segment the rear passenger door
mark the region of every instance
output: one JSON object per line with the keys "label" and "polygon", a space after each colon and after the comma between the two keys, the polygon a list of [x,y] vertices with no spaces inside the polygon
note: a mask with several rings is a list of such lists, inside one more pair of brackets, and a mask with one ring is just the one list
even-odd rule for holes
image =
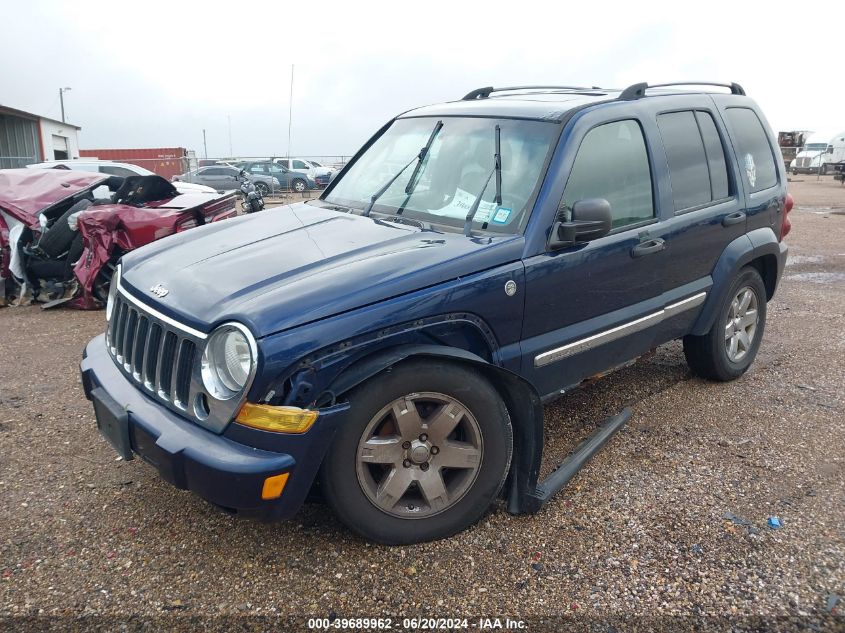
{"label": "rear passenger door", "polygon": [[681,110],[656,112],[656,122],[668,168],[668,177],[661,182],[661,197],[667,210],[666,235],[669,264],[663,274],[663,283],[667,307],[657,342],[661,343],[686,334],[696,318],[712,284],[711,274],[718,259],[729,243],[746,232],[747,220],[739,176],[729,156],[726,130],[707,97],[702,97],[700,105]]}

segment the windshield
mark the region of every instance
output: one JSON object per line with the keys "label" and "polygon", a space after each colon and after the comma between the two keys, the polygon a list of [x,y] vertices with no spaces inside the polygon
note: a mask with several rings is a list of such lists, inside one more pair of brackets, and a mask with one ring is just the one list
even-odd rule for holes
{"label": "windshield", "polygon": [[[390,214],[400,213],[404,216],[429,222],[462,228],[469,210],[482,189],[494,165],[496,124],[501,127],[501,204],[495,203],[496,187],[491,183],[486,189],[474,218],[473,227],[507,233],[519,232],[525,224],[540,183],[546,161],[560,131],[559,125],[552,123],[503,119],[443,117],[443,124],[420,166],[415,186],[405,193],[415,169],[409,166],[378,199],[372,211]],[[325,198],[327,202],[363,210],[375,194],[425,146],[439,119],[431,117],[398,119],[355,163]]]}
{"label": "windshield", "polygon": [[827,143],[807,143],[804,148],[805,151],[819,151],[827,149]]}

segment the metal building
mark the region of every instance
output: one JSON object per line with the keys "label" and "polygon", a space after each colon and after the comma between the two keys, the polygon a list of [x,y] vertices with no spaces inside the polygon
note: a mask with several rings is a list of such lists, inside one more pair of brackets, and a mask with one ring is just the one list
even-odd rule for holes
{"label": "metal building", "polygon": [[78,133],[81,127],[0,105],[0,168],[16,168],[45,160],[55,160],[79,158]]}

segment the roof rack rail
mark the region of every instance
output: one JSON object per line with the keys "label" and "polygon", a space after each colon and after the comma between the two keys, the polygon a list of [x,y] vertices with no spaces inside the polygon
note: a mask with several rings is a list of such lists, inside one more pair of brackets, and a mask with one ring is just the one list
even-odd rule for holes
{"label": "roof rack rail", "polygon": [[579,91],[584,90],[601,90],[602,88],[595,86],[590,87],[576,86],[544,85],[525,85],[523,86],[515,86],[499,88],[495,88],[491,86],[480,88],[473,90],[463,97],[462,100],[472,100],[489,97],[492,93],[497,92],[523,90],[550,89]]}
{"label": "roof rack rail", "polygon": [[715,86],[729,88],[732,94],[737,95],[746,95],[745,90],[738,83],[725,83],[701,81],[688,81],[684,82],[674,82],[658,84],[649,84],[644,82],[633,84],[621,92],[618,98],[620,100],[635,100],[644,97],[646,89],[675,86]]}

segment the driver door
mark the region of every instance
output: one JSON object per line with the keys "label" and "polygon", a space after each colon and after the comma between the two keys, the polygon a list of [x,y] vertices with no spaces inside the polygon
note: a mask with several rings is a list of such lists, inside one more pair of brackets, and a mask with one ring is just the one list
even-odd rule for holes
{"label": "driver door", "polygon": [[612,226],[610,233],[591,241],[545,252],[526,260],[526,296],[523,341],[522,374],[534,383],[542,395],[550,397],[588,377],[611,368],[644,353],[655,345],[662,302],[661,270],[667,265],[667,260],[646,138],[641,121],[632,118],[616,121],[597,121],[581,138],[558,209],[558,219],[570,221],[573,204],[588,198],[603,198],[611,204]]}

